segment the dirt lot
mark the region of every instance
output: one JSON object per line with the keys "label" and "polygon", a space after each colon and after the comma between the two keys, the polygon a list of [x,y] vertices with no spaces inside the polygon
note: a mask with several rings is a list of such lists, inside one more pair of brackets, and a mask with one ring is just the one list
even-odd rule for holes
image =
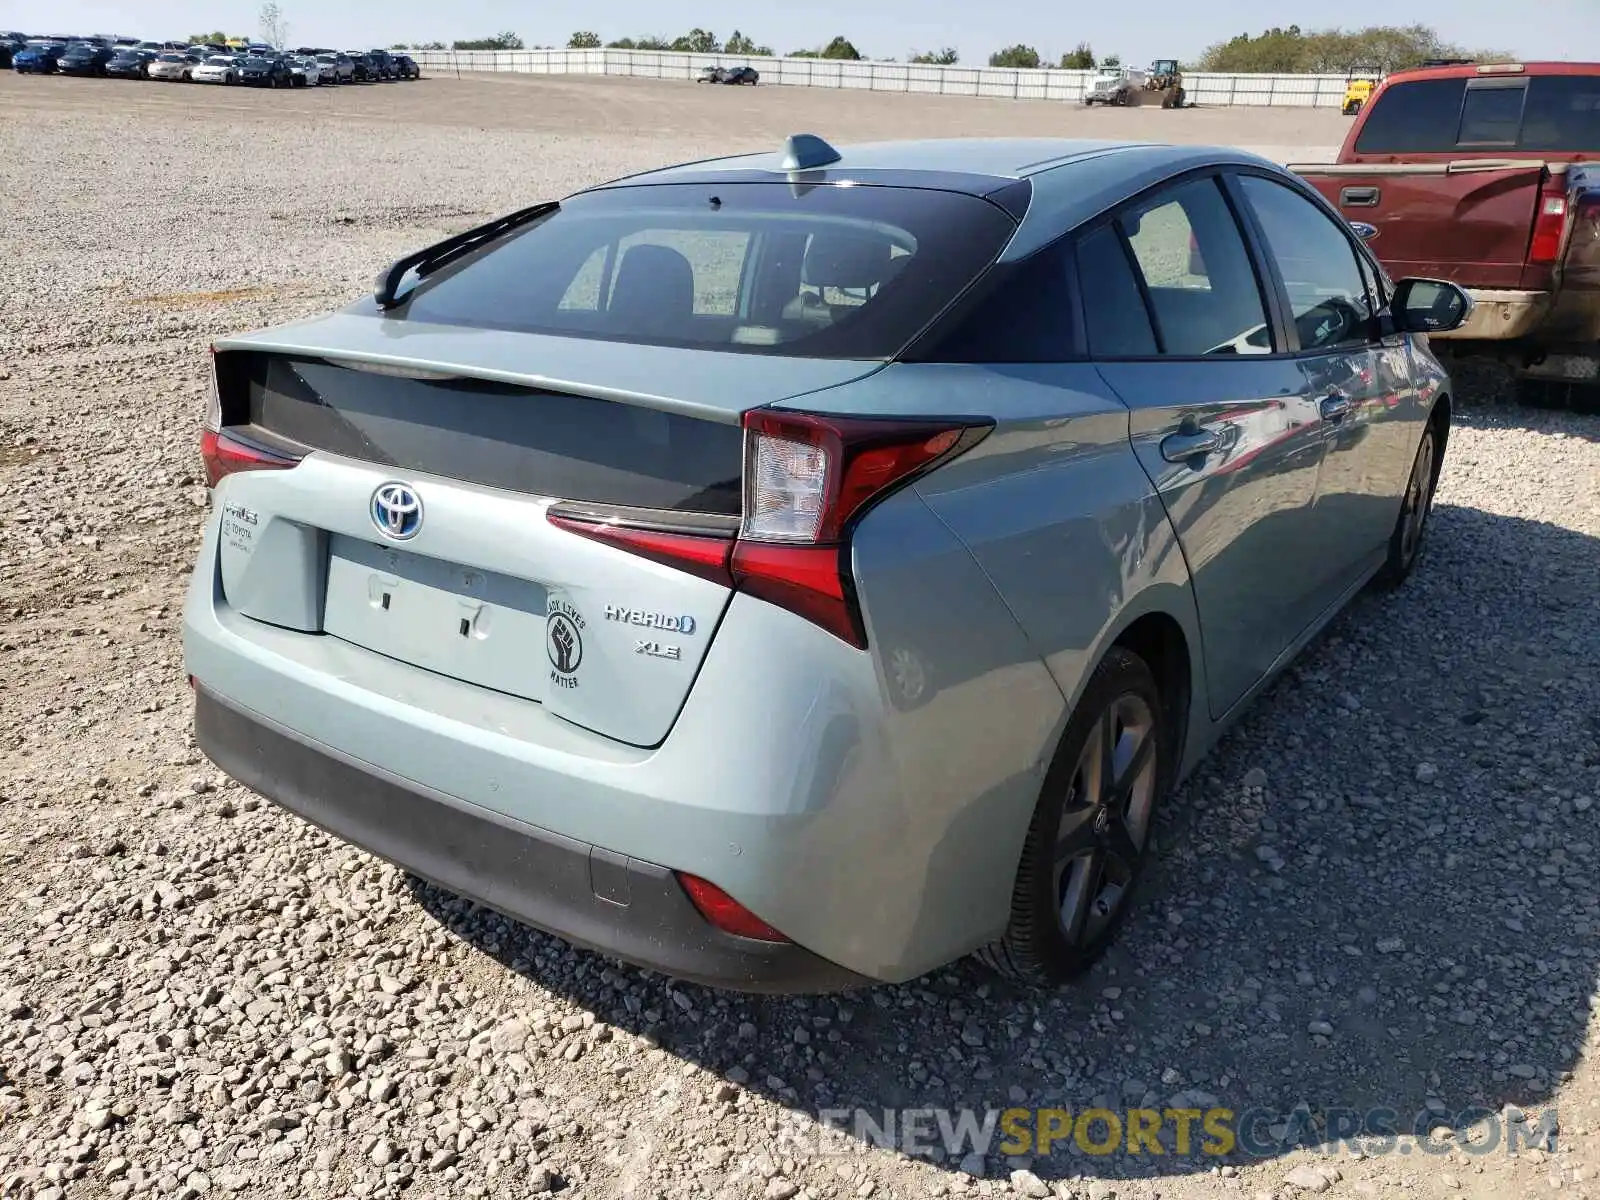
{"label": "dirt lot", "polygon": [[[1063,134],[1247,143],[1286,159],[1329,154],[1345,128],[1337,114],[1305,111],[1092,111],[1038,103],[508,76],[279,93],[7,75],[0,84],[0,782],[0,1196],[355,1196],[792,1197],[995,1195],[1157,1197],[1590,1195],[1600,1104],[1590,1006],[1600,965],[1600,622],[1600,420],[1512,412],[1467,374],[1426,561],[1397,597],[1361,600],[1266,697],[1168,808],[1145,905],[1119,946],[1081,987],[1055,995],[1013,991],[962,965],[911,985],[822,1000],[756,1000],[670,985],[479,913],[303,826],[217,776],[192,748],[178,616],[205,503],[198,456],[208,337],[312,314],[356,297],[392,257],[478,219],[600,179],[680,158],[771,146],[795,129],[843,139],[961,134]],[[1069,1139],[1033,1161],[958,1147],[913,1157],[848,1137],[843,1155],[789,1137],[827,1109],[1089,1107],[1256,1110],[1281,1142],[1299,1105],[1327,1131],[1349,1113],[1389,1109],[1402,1130],[1441,1128],[1436,1140],[1235,1154],[1089,1155]]]}

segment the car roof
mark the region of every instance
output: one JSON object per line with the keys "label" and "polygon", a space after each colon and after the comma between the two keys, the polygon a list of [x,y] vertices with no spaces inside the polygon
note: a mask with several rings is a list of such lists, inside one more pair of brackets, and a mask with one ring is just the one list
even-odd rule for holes
{"label": "car roof", "polygon": [[1452,78],[1481,76],[1600,75],[1600,62],[1568,61],[1526,61],[1522,62],[1473,62],[1406,69],[1393,72],[1385,78],[1386,83],[1435,78]]}
{"label": "car roof", "polygon": [[926,187],[991,198],[1025,180],[1031,184],[1027,209],[1003,259],[1017,258],[1165,179],[1205,166],[1230,165],[1262,168],[1288,176],[1280,164],[1234,147],[1106,140],[1027,138],[956,138],[876,142],[820,147],[838,156],[815,167],[792,172],[786,165],[793,142],[814,136],[800,135],[776,151],[750,153],[676,165],[614,180],[590,190],[657,184],[764,182],[851,183]]}

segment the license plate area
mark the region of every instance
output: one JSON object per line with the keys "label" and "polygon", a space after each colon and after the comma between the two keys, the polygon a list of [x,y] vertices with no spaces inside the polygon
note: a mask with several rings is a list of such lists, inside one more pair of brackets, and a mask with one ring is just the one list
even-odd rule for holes
{"label": "license plate area", "polygon": [[375,652],[456,679],[533,700],[542,700],[550,672],[546,649],[547,589],[540,583],[452,563],[341,535],[330,537],[324,631]]}

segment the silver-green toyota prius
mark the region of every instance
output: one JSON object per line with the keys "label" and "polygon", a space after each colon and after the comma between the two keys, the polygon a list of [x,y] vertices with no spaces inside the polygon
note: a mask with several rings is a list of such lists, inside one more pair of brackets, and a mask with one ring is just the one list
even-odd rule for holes
{"label": "silver-green toyota prius", "polygon": [[1339,214],[1278,165],[1231,149],[1068,141],[964,140],[835,147],[800,134],[776,150],[639,174],[517,212],[404,257],[343,312],[218,342],[203,450],[214,500],[184,616],[199,745],[222,770],[297,815],[430,881],[571,941],[688,980],[747,990],[813,991],[912,978],[974,951],[1005,973],[1059,983],[1094,961],[1127,911],[1159,803],[1257,693],[1361,588],[1400,583],[1416,562],[1450,426],[1450,385],[1426,340],[1463,322],[1471,301],[1450,283],[1391,279]]}

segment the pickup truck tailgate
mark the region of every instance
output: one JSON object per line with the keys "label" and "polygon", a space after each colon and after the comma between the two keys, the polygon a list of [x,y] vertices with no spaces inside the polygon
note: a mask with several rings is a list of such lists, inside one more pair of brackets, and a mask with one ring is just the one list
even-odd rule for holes
{"label": "pickup truck tailgate", "polygon": [[1541,160],[1464,160],[1452,162],[1401,164],[1291,165],[1292,169],[1336,205],[1348,221],[1369,223],[1379,231],[1368,242],[1393,276],[1441,278],[1476,288],[1517,288],[1521,282],[1543,181],[1553,165]]}

